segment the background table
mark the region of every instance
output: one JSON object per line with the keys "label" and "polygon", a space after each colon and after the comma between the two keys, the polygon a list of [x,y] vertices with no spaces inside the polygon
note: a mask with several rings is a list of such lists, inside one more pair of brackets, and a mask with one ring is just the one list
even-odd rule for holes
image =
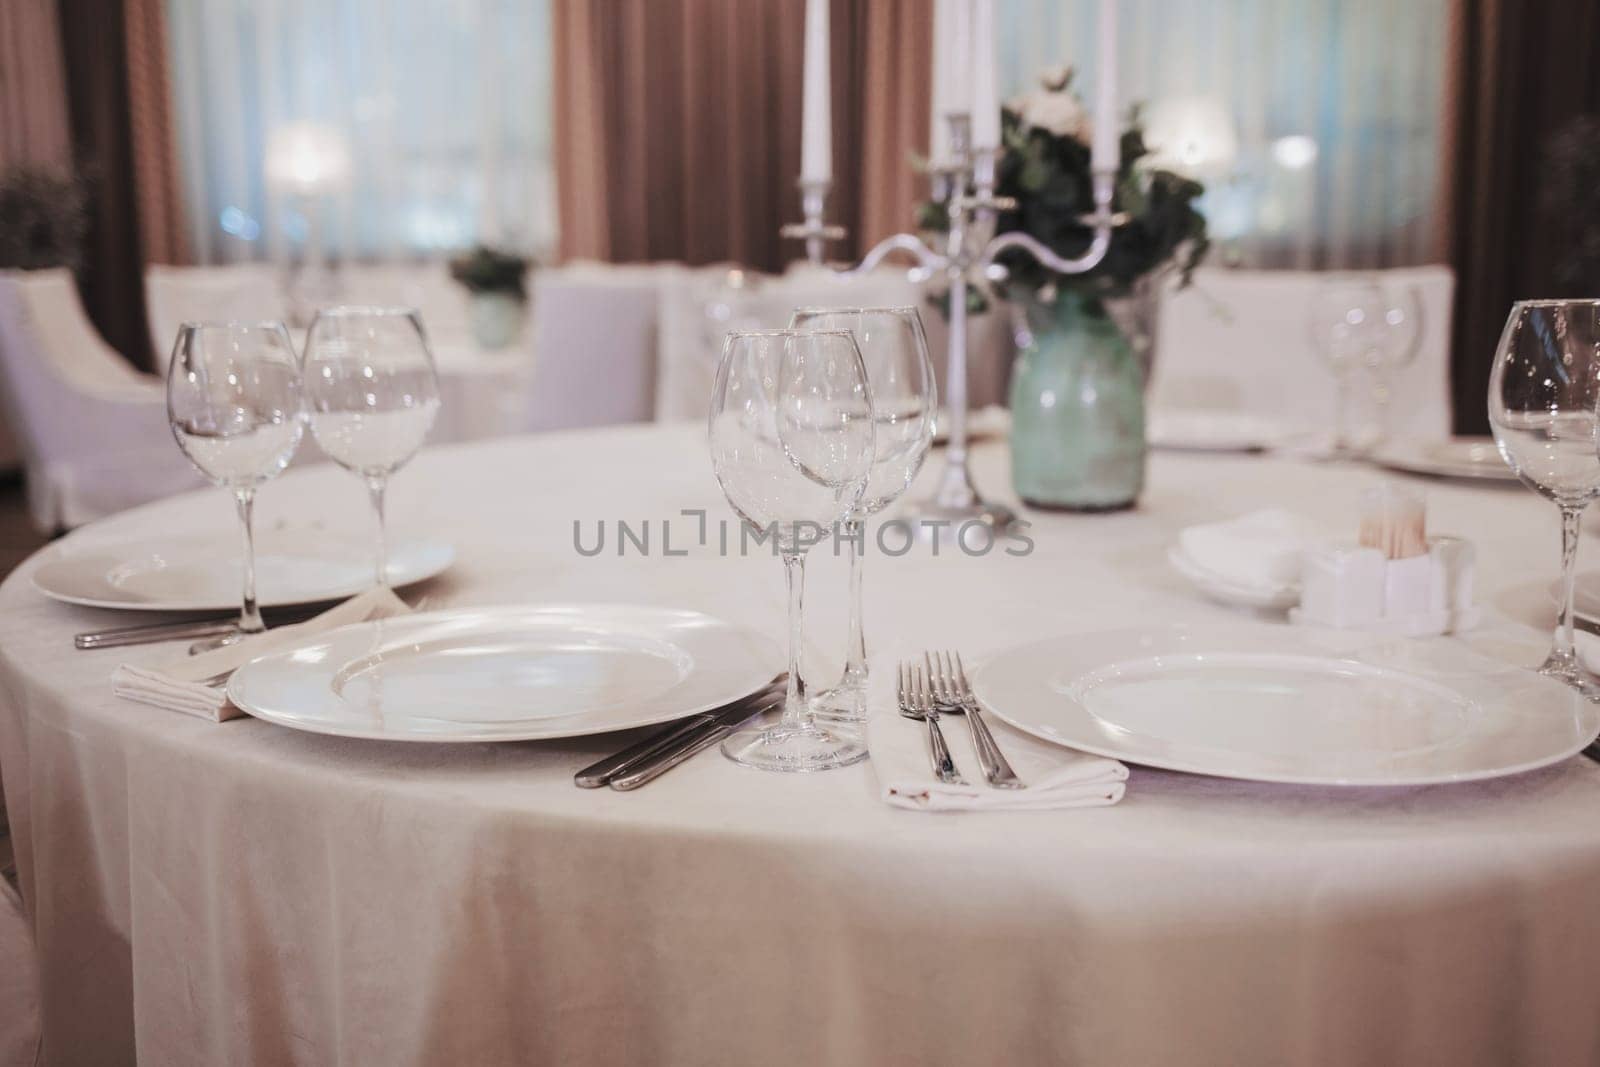
{"label": "background table", "polygon": [[[306,735],[248,719],[218,725],[113,699],[106,677],[125,652],[75,653],[70,633],[117,617],[48,603],[28,586],[29,563],[0,587],[0,768],[42,960],[47,1048],[54,1062],[244,1063],[776,1062],[1173,1064],[1586,1063],[1600,1062],[1600,767],[1583,759],[1496,783],[1407,790],[1342,791],[1253,785],[1135,769],[1121,806],[1050,813],[934,816],[878,803],[870,766],[800,778],[755,773],[708,754],[633,795],[575,790],[570,774],[621,740],[459,747],[364,743]],[[699,424],[570,434],[432,449],[393,483],[394,527],[454,537],[461,562],[427,590],[451,603],[620,600],[698,608],[782,633],[781,569],[769,556],[726,560],[694,544],[694,507],[731,519],[711,476]],[[893,656],[929,645],[960,647],[972,661],[1029,638],[1153,620],[1227,623],[1238,616],[1198,598],[1163,560],[1180,525],[1280,503],[1352,529],[1356,492],[1378,476],[1362,468],[1253,457],[1156,455],[1140,510],[1091,518],[1032,516],[1033,554],[872,556],[866,574],[868,632],[880,684]],[[1471,640],[1497,654],[1537,660],[1547,636],[1513,620],[1544,621],[1558,549],[1556,510],[1525,491],[1428,485],[1433,529],[1476,538],[1491,623]],[[260,494],[261,519],[364,530],[364,493],[343,471],[296,469]],[[206,528],[231,537],[231,503],[219,491],[165,501],[82,531],[67,543]],[[844,564],[825,548],[814,554],[811,629],[818,678],[837,668]],[[616,553],[615,523],[673,520],[673,556]],[[987,489],[1006,485],[1003,446],[979,446],[975,471]],[[574,522],[589,547],[604,520],[607,550],[587,558],[574,551]],[[149,663],[174,654],[168,647],[131,654]]]}

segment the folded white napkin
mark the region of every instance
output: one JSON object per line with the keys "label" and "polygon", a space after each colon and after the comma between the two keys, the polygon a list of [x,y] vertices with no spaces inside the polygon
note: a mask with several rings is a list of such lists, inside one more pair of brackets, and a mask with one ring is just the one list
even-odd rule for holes
{"label": "folded white napkin", "polygon": [[1036,739],[1004,724],[991,715],[984,717],[1005,757],[1026,787],[1021,789],[995,789],[986,783],[967,724],[960,715],[942,715],[939,721],[957,769],[968,785],[952,785],[937,781],[932,770],[925,723],[903,717],[893,710],[879,710],[870,714],[867,725],[868,748],[884,801],[894,806],[922,811],[995,811],[1044,810],[1111,805],[1123,798],[1128,770],[1116,760],[1088,755]]}
{"label": "folded white napkin", "polygon": [[281,626],[229,645],[154,668],[123,663],[112,674],[113,690],[119,697],[219,722],[245,714],[227,700],[225,684],[206,684],[206,680],[237,669],[253,659],[293,646],[302,640],[344,625],[408,613],[412,609],[388,588],[373,588],[302,623]]}
{"label": "folded white napkin", "polygon": [[1190,563],[1222,579],[1251,588],[1294,586],[1299,583],[1305,552],[1319,541],[1322,532],[1308,519],[1279,509],[1265,509],[1224,521],[1189,526],[1179,532],[1179,547]]}

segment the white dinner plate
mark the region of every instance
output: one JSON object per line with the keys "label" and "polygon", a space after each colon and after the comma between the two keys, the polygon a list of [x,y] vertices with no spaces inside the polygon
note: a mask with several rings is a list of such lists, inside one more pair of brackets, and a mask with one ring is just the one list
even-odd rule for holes
{"label": "white dinner plate", "polygon": [[339,628],[294,649],[257,659],[235,672],[228,685],[229,700],[252,716],[301,730],[364,739],[439,742],[515,741],[579,736],[657,724],[714,708],[755,692],[771,681],[782,659],[774,643],[757,632],[692,611],[623,605],[576,604],[449,610],[411,615]]}
{"label": "white dinner plate", "polygon": [[1260,452],[1276,447],[1292,437],[1289,428],[1281,421],[1253,413],[1222,410],[1190,409],[1152,411],[1147,426],[1147,439],[1151,447],[1164,450],[1214,452]]}
{"label": "white dinner plate", "polygon": [[[242,582],[242,558],[237,531],[230,536],[171,538],[79,548],[66,544],[32,573],[32,584],[44,595],[63,602],[99,608],[156,611],[225,611],[239,607]],[[255,541],[258,602],[263,607],[316,603],[349,597],[373,585],[373,540],[330,535],[327,531],[305,527],[279,527],[260,530]],[[433,577],[451,566],[456,554],[451,544],[424,540],[399,540],[389,547],[388,570],[391,585],[398,588]]]}
{"label": "white dinner plate", "polygon": [[1389,469],[1438,477],[1500,482],[1517,482],[1517,474],[1505,463],[1492,437],[1460,437],[1442,440],[1401,440],[1388,443],[1377,449],[1371,457],[1374,462]]}
{"label": "white dinner plate", "polygon": [[1168,553],[1169,563],[1208,597],[1227,605],[1272,610],[1282,610],[1298,605],[1302,592],[1297,584],[1252,586],[1237,582],[1208,569],[1195,562],[1179,546],[1173,546]]}
{"label": "white dinner plate", "polygon": [[1153,627],[1061,637],[1007,651],[985,665],[973,681],[982,706],[1026,733],[1079,750],[1154,767],[1230,778],[1313,785],[1408,786],[1483,779],[1528,771],[1575,755],[1600,732],[1600,708],[1555,680],[1484,656],[1456,640],[1374,642],[1350,634],[1263,626],[1230,628]]}

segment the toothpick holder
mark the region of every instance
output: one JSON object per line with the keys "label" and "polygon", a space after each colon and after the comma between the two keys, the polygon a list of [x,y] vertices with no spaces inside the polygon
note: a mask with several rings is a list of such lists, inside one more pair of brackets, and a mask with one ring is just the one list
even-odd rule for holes
{"label": "toothpick holder", "polygon": [[1363,630],[1408,637],[1430,636],[1468,630],[1477,623],[1480,614],[1473,602],[1476,552],[1471,542],[1458,537],[1438,536],[1428,539],[1428,552],[1404,559],[1388,560],[1379,549],[1354,545],[1329,547],[1307,553],[1303,564],[1300,606],[1290,610],[1290,620],[1300,624]]}

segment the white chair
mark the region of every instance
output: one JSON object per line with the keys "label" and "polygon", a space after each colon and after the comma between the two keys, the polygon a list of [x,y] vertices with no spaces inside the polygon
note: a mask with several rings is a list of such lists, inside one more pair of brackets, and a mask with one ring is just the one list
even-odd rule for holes
{"label": "white chair", "polygon": [[19,896],[9,883],[0,878],[0,1065],[31,1065],[37,1062],[40,1037],[40,987],[37,958],[30,927]]}
{"label": "white chair", "polygon": [[145,273],[146,307],[157,373],[164,376],[180,325],[188,321],[239,321],[252,322],[283,319],[286,311],[279,276],[269,264],[250,263],[210,267],[151,266]]}
{"label": "white chair", "polygon": [[[1164,294],[1159,322],[1151,388],[1152,410],[1207,408],[1244,411],[1317,428],[1332,428],[1336,406],[1333,378],[1312,347],[1307,315],[1311,300],[1328,276],[1319,272],[1207,269],[1196,273],[1192,288]],[[1421,297],[1423,335],[1417,358],[1394,379],[1389,429],[1395,436],[1442,437],[1450,433],[1449,349],[1454,276],[1447,266],[1429,266],[1373,272],[1387,284],[1415,287]]]}
{"label": "white chair", "polygon": [[469,293],[449,275],[448,264],[440,260],[416,263],[345,264],[337,274],[339,299],[345,303],[412,307],[420,313],[431,340],[450,345],[470,344]]}
{"label": "white chair", "polygon": [[547,430],[649,421],[655,407],[657,332],[660,283],[656,275],[633,268],[615,274],[585,267],[538,272],[533,283],[532,329],[533,371],[526,429]]}
{"label": "white chair", "polygon": [[[779,278],[741,270],[734,274],[727,265],[682,271],[664,286],[662,299],[656,418],[665,419],[705,418],[724,332],[738,328],[777,328],[787,325],[794,308],[802,306],[914,306],[922,316],[941,397],[946,395],[945,373],[948,330],[943,316],[928,302],[926,287],[907,281],[904,269],[885,267],[868,276],[846,281],[801,263]],[[1013,341],[1004,308],[969,320],[968,406],[975,408],[1003,401]]]}
{"label": "white chair", "polygon": [[82,308],[72,276],[66,269],[0,272],[0,397],[23,452],[30,509],[34,524],[47,533],[69,528],[143,502],[203,484],[199,475],[175,447],[167,421],[164,385],[159,378],[138,372],[99,336]]}

